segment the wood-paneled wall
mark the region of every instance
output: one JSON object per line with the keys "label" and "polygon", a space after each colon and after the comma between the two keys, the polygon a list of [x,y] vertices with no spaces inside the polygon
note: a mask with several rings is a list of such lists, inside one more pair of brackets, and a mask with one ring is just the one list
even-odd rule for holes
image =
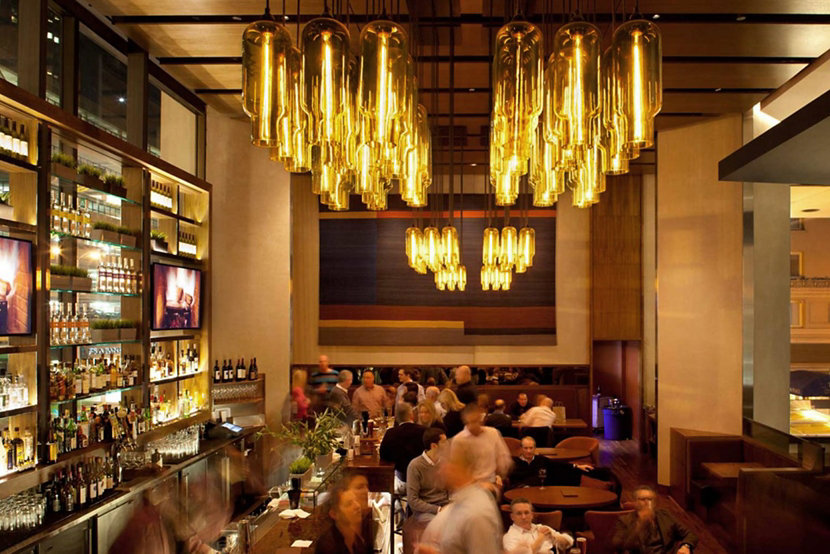
{"label": "wood-paneled wall", "polygon": [[592,327],[594,340],[640,340],[642,336],[642,243],[641,174],[629,174],[608,178],[606,192],[602,194],[600,202],[591,208],[592,306]]}

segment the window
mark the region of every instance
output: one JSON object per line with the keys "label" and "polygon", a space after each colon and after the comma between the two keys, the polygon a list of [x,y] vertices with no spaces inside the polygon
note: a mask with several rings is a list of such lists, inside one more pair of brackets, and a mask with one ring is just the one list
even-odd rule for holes
{"label": "window", "polygon": [[148,87],[148,107],[147,120],[148,142],[148,151],[157,157],[161,157],[161,119],[162,91],[156,86],[151,83]]}
{"label": "window", "polygon": [[47,13],[46,58],[46,99],[51,103],[58,106],[62,106],[62,85],[63,69],[62,65],[63,39],[62,16],[51,9]]}
{"label": "window", "polygon": [[126,140],[127,120],[127,64],[86,32],[79,33],[79,100],[78,113],[79,117],[104,130]]}
{"label": "window", "polygon": [[0,0],[0,77],[16,86],[18,83],[18,18],[19,14],[18,5],[18,0]]}

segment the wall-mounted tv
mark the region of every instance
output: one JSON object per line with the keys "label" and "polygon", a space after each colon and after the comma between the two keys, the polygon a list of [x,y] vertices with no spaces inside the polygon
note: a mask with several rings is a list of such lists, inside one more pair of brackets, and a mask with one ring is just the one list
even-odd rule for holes
{"label": "wall-mounted tv", "polygon": [[27,335],[32,333],[34,286],[34,271],[32,263],[33,245],[30,241],[5,237],[0,237],[0,336],[19,335]]}
{"label": "wall-mounted tv", "polygon": [[202,276],[201,270],[157,263],[152,266],[153,313],[152,324],[152,330],[189,329],[198,329],[201,325],[201,310],[202,300],[201,296]]}

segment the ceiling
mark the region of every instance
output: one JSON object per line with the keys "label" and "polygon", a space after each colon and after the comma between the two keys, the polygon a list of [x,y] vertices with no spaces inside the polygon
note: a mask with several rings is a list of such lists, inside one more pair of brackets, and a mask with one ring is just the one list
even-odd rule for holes
{"label": "ceiling", "polygon": [[[830,0],[640,0],[640,12],[657,22],[663,33],[664,106],[657,123],[661,129],[710,115],[747,110],[830,49]],[[333,8],[351,6],[352,43],[357,51],[357,26],[371,19],[372,7],[385,3],[405,25],[418,20],[416,57],[420,58],[421,100],[444,133],[448,127],[450,111],[450,29],[454,29],[454,122],[458,146],[463,145],[467,162],[487,163],[486,130],[489,123],[489,44],[514,2],[505,0],[329,0]],[[116,28],[146,48],[170,74],[201,96],[207,104],[227,115],[244,118],[240,105],[241,70],[239,64],[242,30],[263,12],[263,0],[85,0],[94,11],[110,20]],[[581,2],[587,19],[596,21],[608,44],[614,5],[617,23],[624,6],[629,14],[636,0],[598,0]],[[543,15],[549,32],[562,23],[562,4],[577,5],[574,0],[521,0],[529,19],[542,24]],[[300,26],[323,11],[323,0],[300,1]],[[298,0],[286,0],[286,24],[296,38]],[[271,1],[272,13],[282,16],[282,1]],[[436,56],[432,29],[436,30],[439,44]],[[437,63],[437,82],[431,77]]]}

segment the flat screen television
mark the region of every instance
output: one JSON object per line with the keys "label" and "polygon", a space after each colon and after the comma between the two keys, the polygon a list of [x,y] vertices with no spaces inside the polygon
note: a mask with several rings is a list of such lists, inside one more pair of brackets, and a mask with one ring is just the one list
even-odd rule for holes
{"label": "flat screen television", "polygon": [[33,245],[30,241],[5,237],[0,237],[0,336],[21,335],[27,335],[32,334],[32,329],[34,289]]}
{"label": "flat screen television", "polygon": [[198,329],[201,325],[201,310],[202,300],[201,296],[202,274],[201,270],[156,263],[152,267],[153,314],[152,321],[152,330],[191,329]]}

